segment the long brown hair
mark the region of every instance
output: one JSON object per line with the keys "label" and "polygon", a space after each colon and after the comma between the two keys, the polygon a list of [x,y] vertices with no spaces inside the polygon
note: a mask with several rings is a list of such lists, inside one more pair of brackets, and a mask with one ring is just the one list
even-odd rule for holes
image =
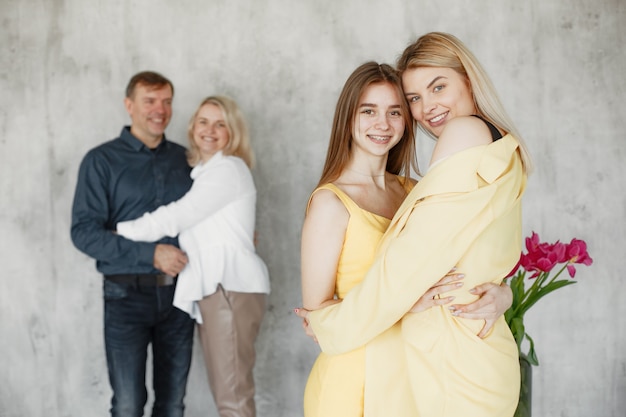
{"label": "long brown hair", "polygon": [[[449,68],[454,70],[469,81],[470,86],[476,109],[478,114],[486,119],[502,130],[513,135],[519,143],[523,164],[527,173],[532,172],[532,161],[524,141],[505,110],[489,77],[477,59],[467,47],[457,38],[451,34],[439,32],[432,32],[423,35],[405,49],[398,61],[397,66],[398,70],[401,74],[406,70],[424,67],[436,67]],[[420,126],[421,130],[432,137],[431,133]]]}
{"label": "long brown hair", "polygon": [[408,104],[404,98],[400,76],[398,72],[388,64],[379,64],[375,62],[368,62],[359,66],[347,79],[337,102],[325,164],[318,186],[334,181],[341,175],[351,156],[353,131],[358,109],[359,101],[367,87],[376,83],[385,83],[390,85],[397,91],[405,124],[405,130],[399,143],[390,150],[387,161],[386,170],[391,173],[398,175],[402,174],[407,179],[411,174],[411,168],[418,172],[416,153],[415,148],[413,122]]}

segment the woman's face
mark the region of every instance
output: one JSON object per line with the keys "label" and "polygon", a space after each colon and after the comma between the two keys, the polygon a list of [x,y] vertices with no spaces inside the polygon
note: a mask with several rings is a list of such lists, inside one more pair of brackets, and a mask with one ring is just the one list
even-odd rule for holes
{"label": "woman's face", "polygon": [[459,116],[468,116],[477,113],[468,80],[453,69],[441,67],[420,67],[405,71],[402,76],[403,88],[410,107],[413,118],[424,128],[432,133],[435,137],[439,137],[447,122]]}
{"label": "woman's face", "polygon": [[401,139],[405,129],[405,125],[402,110],[402,99],[393,86],[387,83],[376,83],[368,86],[360,97],[354,124],[353,139],[354,149],[360,149],[371,155],[381,156],[387,154]]}
{"label": "woman's face", "polygon": [[208,161],[215,153],[222,150],[228,145],[230,138],[228,128],[221,109],[216,105],[209,103],[202,106],[199,110],[194,122],[193,131],[193,139],[200,152],[201,160],[204,162]]}

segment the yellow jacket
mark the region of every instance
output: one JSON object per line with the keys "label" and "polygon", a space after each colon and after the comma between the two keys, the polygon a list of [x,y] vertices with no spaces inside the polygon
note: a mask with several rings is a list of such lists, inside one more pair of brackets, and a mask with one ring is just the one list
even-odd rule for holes
{"label": "yellow jacket", "polygon": [[527,182],[515,137],[508,135],[492,144],[473,147],[457,153],[436,164],[410,193],[396,214],[381,242],[376,259],[362,283],[351,290],[343,302],[311,313],[310,322],[323,351],[330,354],[343,353],[366,344],[366,372],[365,417],[400,416],[436,417],[440,416],[497,417],[513,415],[519,392],[519,369],[517,346],[504,320],[500,318],[488,336],[482,340],[476,336],[484,322],[453,317],[445,305],[417,314],[407,313],[415,301],[454,266],[465,275],[465,286],[446,295],[455,295],[455,303],[467,303],[476,299],[467,290],[488,280],[499,284],[519,259],[521,248],[521,198]]}

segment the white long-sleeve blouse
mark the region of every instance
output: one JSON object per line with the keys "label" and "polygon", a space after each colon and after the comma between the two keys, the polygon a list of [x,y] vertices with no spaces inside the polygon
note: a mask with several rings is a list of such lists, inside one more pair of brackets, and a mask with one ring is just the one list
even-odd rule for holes
{"label": "white long-sleeve blouse", "polygon": [[256,190],[250,170],[242,159],[218,152],[209,161],[193,168],[191,176],[194,181],[190,190],[180,199],[132,221],[117,223],[117,233],[129,239],[137,241],[154,241],[164,236],[179,236],[180,247],[188,254],[189,262],[179,275],[174,301],[175,306],[187,312],[201,324],[202,319],[196,302],[215,292],[220,283],[225,290],[250,293],[270,293],[269,276],[266,265],[256,252],[254,244]]}

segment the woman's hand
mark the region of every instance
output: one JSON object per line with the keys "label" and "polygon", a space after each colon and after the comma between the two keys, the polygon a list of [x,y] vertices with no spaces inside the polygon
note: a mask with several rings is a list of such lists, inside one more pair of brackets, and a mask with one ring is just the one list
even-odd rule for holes
{"label": "woman's hand", "polygon": [[413,306],[409,311],[411,313],[418,313],[426,310],[432,307],[437,306],[445,305],[453,301],[455,297],[451,296],[442,298],[438,297],[442,294],[458,288],[462,286],[464,282],[458,282],[464,278],[464,274],[455,274],[456,267],[446,275],[426,292],[422,296]]}
{"label": "woman's hand", "polygon": [[317,343],[317,339],[310,325],[308,320],[309,310],[307,310],[303,308],[295,308],[294,311],[295,314],[302,319],[302,326],[304,330],[306,335],[310,337]]}
{"label": "woman's hand", "polygon": [[512,304],[512,292],[509,286],[503,283],[499,285],[489,282],[480,285],[470,290],[470,293],[479,296],[478,300],[472,303],[464,305],[453,305],[449,307],[453,315],[468,319],[481,319],[485,320],[485,324],[477,336],[484,338],[488,333],[498,318],[503,315]]}

